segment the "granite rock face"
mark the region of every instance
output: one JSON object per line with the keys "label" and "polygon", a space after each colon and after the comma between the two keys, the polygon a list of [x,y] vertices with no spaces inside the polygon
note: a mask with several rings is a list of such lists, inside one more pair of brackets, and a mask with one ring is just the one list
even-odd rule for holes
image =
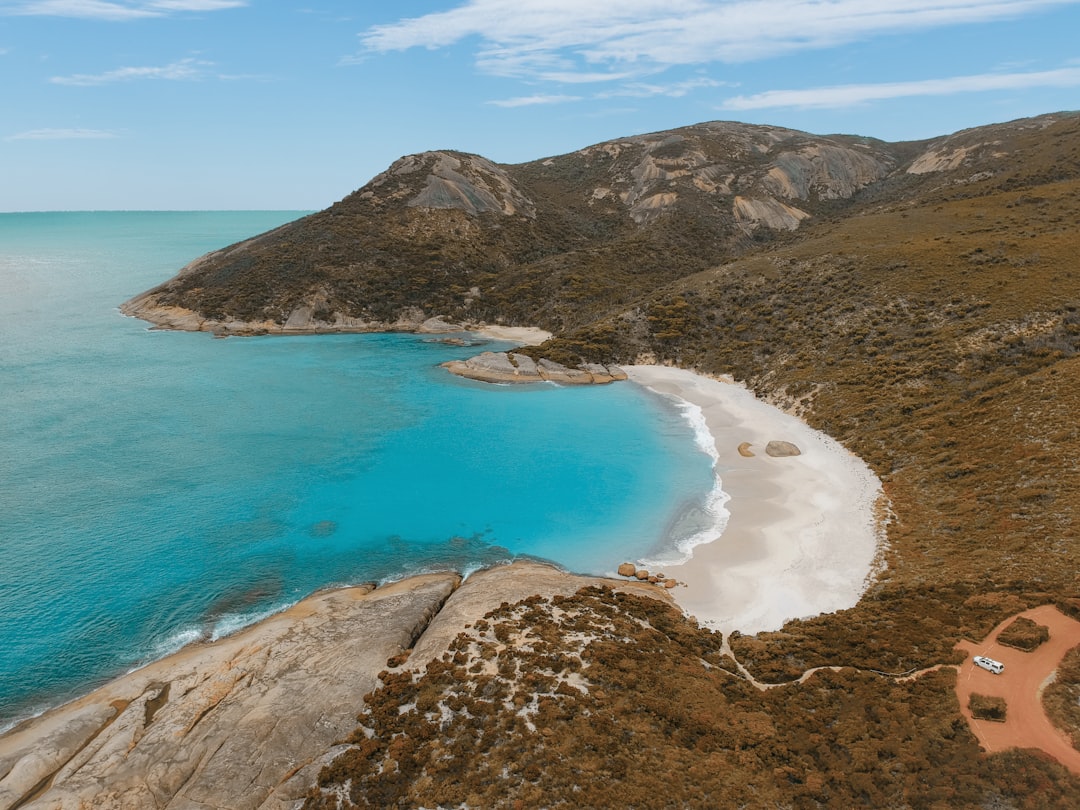
{"label": "granite rock face", "polygon": [[497,213],[508,217],[517,214],[535,218],[535,205],[516,185],[505,169],[478,155],[437,151],[402,158],[370,185],[376,186],[378,180],[388,181],[418,171],[426,173],[426,183],[422,191],[406,203],[412,207],[460,209],[468,214]]}
{"label": "granite rock face", "polygon": [[801,451],[797,446],[790,442],[781,440],[773,440],[768,442],[766,449],[766,454],[771,457],[777,458],[790,457],[801,455]]}
{"label": "granite rock face", "polygon": [[532,383],[546,381],[572,385],[603,384],[626,379],[626,374],[616,366],[606,366],[598,364],[585,364],[579,369],[573,369],[546,359],[535,361],[529,356],[511,352],[485,352],[474,357],[461,361],[450,361],[441,365],[456,375],[480,381],[495,383]]}
{"label": "granite rock face", "polygon": [[358,587],[319,594],[237,635],[213,644],[197,645],[115,680],[90,695],[21,725],[0,739],[0,807],[65,808],[286,808],[305,795],[332,744],[352,731],[363,695],[375,688],[388,658],[411,646],[459,583],[457,574],[438,574],[380,588]]}
{"label": "granite rock face", "polygon": [[453,573],[423,575],[379,588],[353,587],[318,594],[234,636],[213,643],[193,645],[169,657],[117,679],[86,696],[25,723],[0,737],[0,809],[210,810],[283,810],[295,807],[314,783],[321,768],[337,754],[336,743],[354,731],[364,695],[379,686],[378,673],[404,662],[418,667],[443,654],[462,628],[505,602],[514,603],[533,595],[571,594],[585,586],[603,584],[666,600],[667,596],[654,586],[573,575],[540,563],[518,562],[474,574],[464,583]]}

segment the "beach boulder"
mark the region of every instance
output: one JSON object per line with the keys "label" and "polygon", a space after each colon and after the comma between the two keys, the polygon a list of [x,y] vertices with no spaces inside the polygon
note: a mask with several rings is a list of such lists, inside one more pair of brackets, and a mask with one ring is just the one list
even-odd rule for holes
{"label": "beach boulder", "polygon": [[637,569],[635,565],[629,562],[625,562],[618,567],[617,572],[620,576],[631,577],[635,576]]}
{"label": "beach boulder", "polygon": [[786,441],[772,440],[766,445],[766,454],[772,457],[788,457],[801,455],[801,450],[794,444]]}

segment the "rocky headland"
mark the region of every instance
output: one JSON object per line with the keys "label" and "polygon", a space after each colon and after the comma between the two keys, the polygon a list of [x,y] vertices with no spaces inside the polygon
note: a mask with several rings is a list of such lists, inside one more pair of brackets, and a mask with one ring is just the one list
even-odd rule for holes
{"label": "rocky headland", "polygon": [[588,585],[607,585],[668,601],[664,592],[654,586],[573,575],[539,563],[520,562],[476,573],[464,581],[454,573],[422,575],[380,587],[362,586],[319,593],[270,618],[218,642],[198,644],[114,680],[86,696],[27,721],[0,738],[0,808],[96,808],[274,810],[294,807],[306,795],[322,767],[338,753],[335,744],[353,731],[365,695],[379,686],[379,673],[405,663],[414,668],[442,655],[463,628],[501,605],[534,596],[569,595]]}

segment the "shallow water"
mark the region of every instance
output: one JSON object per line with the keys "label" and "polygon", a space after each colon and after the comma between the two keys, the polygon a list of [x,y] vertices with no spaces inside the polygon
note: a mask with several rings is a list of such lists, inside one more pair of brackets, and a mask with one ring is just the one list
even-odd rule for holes
{"label": "shallow water", "polygon": [[0,726],[198,638],[224,634],[327,585],[391,579],[431,569],[468,570],[521,555],[545,558],[577,572],[610,573],[623,559],[663,556],[701,527],[701,511],[713,492],[712,460],[695,442],[693,427],[671,403],[632,384],[580,388],[491,386],[454,378],[437,364],[477,352],[410,335],[353,335],[214,339],[205,334],[154,332],[115,309],[121,301],[167,278],[193,257],[297,217],[297,212],[0,214],[0,707]]}

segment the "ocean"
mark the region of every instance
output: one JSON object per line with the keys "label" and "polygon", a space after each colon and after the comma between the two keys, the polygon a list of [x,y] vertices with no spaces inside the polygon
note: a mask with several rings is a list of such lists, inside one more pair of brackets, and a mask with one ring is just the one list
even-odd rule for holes
{"label": "ocean", "polygon": [[493,386],[452,377],[438,363],[509,343],[462,349],[425,336],[392,334],[214,338],[207,334],[154,331],[117,311],[120,302],[164,280],[193,258],[296,218],[305,212],[98,212],[0,215],[0,729],[197,639],[220,637],[330,585],[398,579],[417,572],[450,569],[466,572],[515,557],[540,558],[582,573],[611,573],[623,560],[677,558],[712,521],[716,479],[692,413],[632,383],[593,387]]}

